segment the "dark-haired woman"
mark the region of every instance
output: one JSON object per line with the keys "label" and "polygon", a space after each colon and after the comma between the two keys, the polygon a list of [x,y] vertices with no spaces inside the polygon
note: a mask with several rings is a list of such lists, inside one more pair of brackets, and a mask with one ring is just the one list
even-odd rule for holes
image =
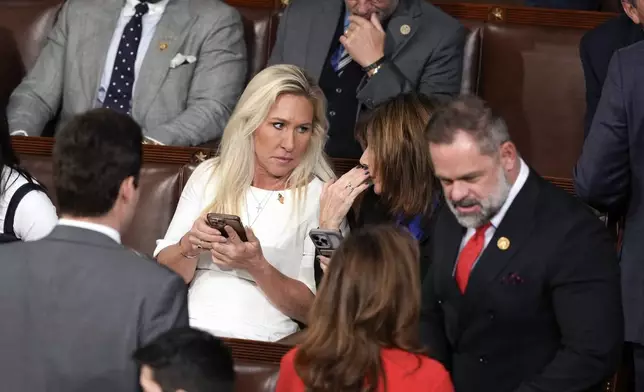
{"label": "dark-haired woman", "polygon": [[19,161],[13,150],[6,119],[0,115],[0,242],[8,242],[17,240],[30,241],[41,239],[50,233],[58,221],[55,208],[45,192],[43,187],[34,180],[32,176],[19,165]]}
{"label": "dark-haired woman", "polygon": [[[425,97],[410,94],[399,96],[381,105],[358,124],[356,135],[365,149],[360,161],[361,165],[349,171],[336,181],[325,186],[320,201],[320,227],[329,230],[338,230],[341,223],[353,207],[352,228],[381,223],[395,223],[408,229],[419,242],[421,251],[420,270],[422,279],[429,266],[429,240],[434,212],[438,205],[438,188],[432,172],[429,148],[424,136],[424,131],[435,106],[433,101]],[[319,257],[321,269],[326,269],[327,258]],[[361,200],[354,204],[360,195]]]}
{"label": "dark-haired woman", "polygon": [[420,283],[418,264],[419,252],[417,243],[406,229],[392,225],[372,225],[352,233],[334,253],[311,310],[301,345],[289,352],[282,360],[276,392],[394,392],[398,391],[453,392],[453,387],[449,374],[440,363],[425,356],[419,341]]}

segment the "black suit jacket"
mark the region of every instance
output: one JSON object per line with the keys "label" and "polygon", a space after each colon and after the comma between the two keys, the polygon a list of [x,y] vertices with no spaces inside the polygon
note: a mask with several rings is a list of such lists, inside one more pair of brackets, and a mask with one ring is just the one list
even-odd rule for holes
{"label": "black suit jacket", "polygon": [[[388,209],[380,200],[379,196],[374,193],[371,187],[364,195],[359,206],[359,210],[350,218],[351,228],[358,228],[367,225],[390,223],[396,223],[396,217],[391,216]],[[427,215],[422,218],[421,223],[422,235],[419,240],[420,256],[420,273],[421,279],[425,276],[431,263],[430,235],[433,230],[433,226],[438,212],[442,207],[439,203],[438,207],[430,206]]]}
{"label": "black suit jacket", "polygon": [[[623,338],[618,266],[612,241],[604,226],[587,208],[572,197],[531,172],[525,184],[511,205],[471,274],[466,293],[462,295],[456,284],[452,273],[465,229],[460,226],[451,211],[444,209],[439,213],[432,238],[432,264],[423,285],[422,337],[433,355],[451,369],[456,392],[548,392],[599,391],[599,384],[615,372],[620,357]],[[508,250],[502,250],[496,245],[500,237],[506,237],[510,243]]]}
{"label": "black suit jacket", "polygon": [[622,290],[627,341],[644,344],[644,286],[644,210],[642,201],[644,197],[644,157],[643,153],[644,141],[644,60],[644,42],[640,42],[616,52],[611,62],[599,105],[590,131],[575,169],[574,178],[576,191],[579,196],[592,206],[601,211],[625,217],[625,221],[621,252]]}
{"label": "black suit jacket", "polygon": [[585,34],[580,41],[579,51],[584,73],[586,89],[586,108],[584,136],[587,137],[594,116],[601,96],[602,89],[607,73],[610,60],[616,51],[644,39],[644,31],[641,26],[634,24],[627,15],[623,14],[606,22]]}

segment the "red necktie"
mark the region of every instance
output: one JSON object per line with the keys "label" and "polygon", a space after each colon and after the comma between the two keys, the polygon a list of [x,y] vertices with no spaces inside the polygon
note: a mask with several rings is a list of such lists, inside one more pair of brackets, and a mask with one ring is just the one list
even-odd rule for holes
{"label": "red necktie", "polygon": [[483,249],[485,242],[485,231],[492,225],[489,222],[484,225],[476,229],[475,234],[471,237],[463,248],[458,257],[455,278],[461,292],[464,293],[466,289],[471,272],[475,262],[478,258]]}

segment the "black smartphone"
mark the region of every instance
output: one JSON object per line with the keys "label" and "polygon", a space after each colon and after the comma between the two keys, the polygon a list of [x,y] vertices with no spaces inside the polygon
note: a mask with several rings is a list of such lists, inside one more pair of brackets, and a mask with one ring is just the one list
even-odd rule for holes
{"label": "black smartphone", "polygon": [[207,224],[211,227],[219,230],[223,237],[228,238],[228,233],[224,229],[225,226],[230,226],[238,235],[243,242],[247,242],[248,241],[244,227],[239,216],[226,214],[214,213],[208,213],[206,217]]}
{"label": "black smartphone", "polygon": [[331,257],[334,251],[339,247],[343,240],[342,234],[338,231],[333,230],[317,229],[312,229],[309,233],[309,237],[310,237],[315,247],[320,255],[327,257]]}

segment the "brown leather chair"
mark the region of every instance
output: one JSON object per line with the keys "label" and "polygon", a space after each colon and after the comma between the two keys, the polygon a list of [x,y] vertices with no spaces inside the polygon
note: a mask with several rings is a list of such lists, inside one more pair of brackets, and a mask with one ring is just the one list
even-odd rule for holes
{"label": "brown leather chair", "polygon": [[571,177],[574,165],[580,153],[583,142],[583,121],[585,109],[585,88],[582,69],[578,53],[579,41],[585,30],[559,27],[550,27],[487,23],[482,30],[481,61],[476,93],[486,100],[507,122],[511,135],[525,160],[542,175],[567,178]]}

